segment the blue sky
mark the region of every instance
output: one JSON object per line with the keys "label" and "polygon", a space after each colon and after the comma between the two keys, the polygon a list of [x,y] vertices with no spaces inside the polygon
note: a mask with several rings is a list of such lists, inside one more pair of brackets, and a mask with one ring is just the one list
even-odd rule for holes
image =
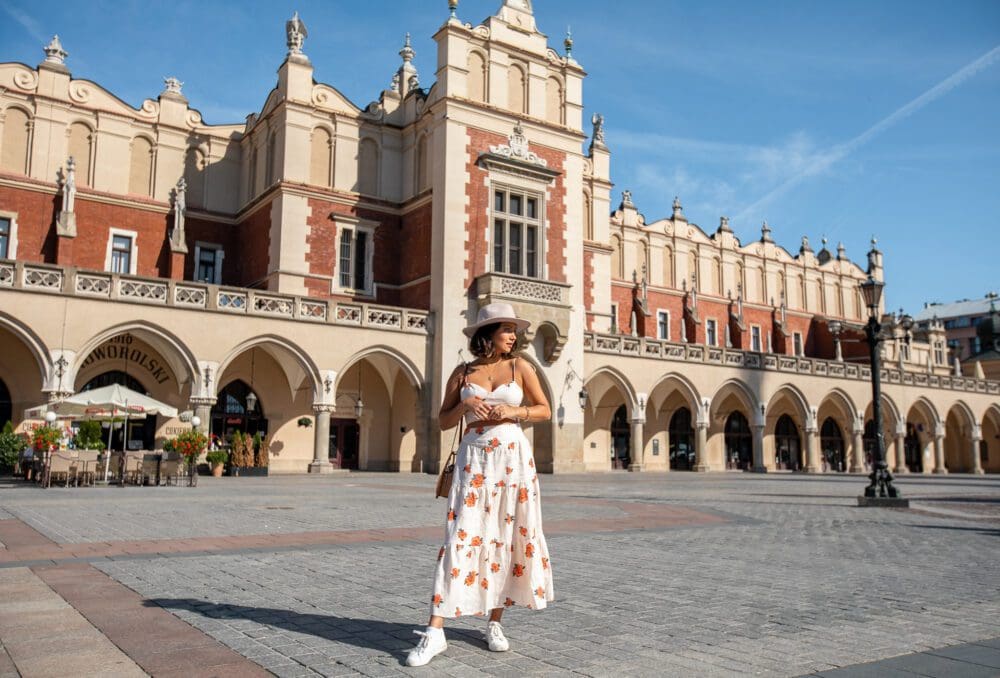
{"label": "blue sky", "polygon": [[[839,1],[801,0],[778,2],[535,0],[535,14],[551,45],[560,50],[567,25],[573,27],[574,55],[589,73],[584,90],[587,120],[595,110],[604,114],[616,194],[627,187],[649,222],[668,214],[673,195],[680,195],[687,217],[711,232],[725,214],[744,243],[759,237],[761,220],[767,219],[779,243],[796,252],[802,235],[808,235],[816,250],[825,234],[832,250],[843,240],[849,256],[862,263],[872,234],[877,235],[886,260],[888,305],[916,312],[924,302],[976,298],[1000,287],[1000,3],[995,0]],[[398,65],[403,33],[411,32],[424,87],[433,81],[436,52],[431,36],[447,16],[447,0],[346,2],[342,0],[145,2],[97,0],[87,4],[41,0],[0,0],[0,60],[36,64],[43,57],[40,46],[58,32],[75,77],[95,80],[134,106],[162,91],[162,77],[174,74],[185,82],[184,92],[209,123],[238,122],[262,104],[284,55],[284,21],[297,8],[311,33],[304,49],[314,63],[317,79],[335,86],[361,107],[377,97]],[[459,17],[476,23],[495,11],[502,0],[460,0]]]}

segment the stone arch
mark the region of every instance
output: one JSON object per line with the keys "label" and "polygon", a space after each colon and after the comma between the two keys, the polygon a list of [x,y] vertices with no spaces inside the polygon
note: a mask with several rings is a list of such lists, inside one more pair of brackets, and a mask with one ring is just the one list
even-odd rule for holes
{"label": "stone arch", "polygon": [[201,208],[205,207],[205,195],[208,152],[206,148],[196,145],[188,148],[185,154],[184,175],[187,187],[186,202],[189,207]]}
{"label": "stone arch", "polygon": [[725,288],[724,284],[722,263],[720,257],[714,256],[712,259],[712,285],[714,289],[710,290],[720,297],[725,295]]}
{"label": "stone arch", "polygon": [[527,66],[521,63],[515,62],[508,67],[508,108],[516,113],[528,113],[527,77]]}
{"label": "stone arch", "polygon": [[760,406],[756,395],[750,387],[739,379],[730,379],[720,385],[711,397],[708,422],[707,457],[709,466],[713,468],[726,468],[731,462],[730,456],[727,452],[726,425],[733,413],[740,413],[752,428],[760,417]]}
{"label": "stone arch", "polygon": [[[815,425],[819,433],[821,461],[826,465],[825,470],[844,471],[851,469],[857,470],[859,464],[863,463],[865,452],[863,440],[857,434],[861,432],[858,410],[852,398],[840,388],[834,388],[823,398],[818,407]],[[829,434],[830,428],[827,421],[832,421],[836,426],[841,438],[842,449],[831,449],[837,445]]]}
{"label": "stone arch", "polygon": [[473,101],[482,102],[488,102],[488,70],[487,66],[488,60],[485,54],[478,50],[474,49],[469,51],[467,59],[468,76],[467,85],[468,98]]}
{"label": "stone arch", "polygon": [[74,158],[76,179],[77,184],[88,187],[92,185],[91,169],[94,152],[94,130],[91,124],[82,120],[76,120],[67,127],[67,155]]}
{"label": "stone arch", "polygon": [[333,131],[325,125],[318,125],[312,131],[310,141],[310,183],[317,186],[328,187],[332,185]]}
{"label": "stone arch", "polygon": [[173,372],[177,380],[177,388],[180,393],[185,384],[193,384],[197,382],[199,371],[197,360],[188,346],[175,334],[157,324],[142,320],[121,323],[110,327],[96,334],[80,348],[70,369],[68,383],[75,383],[81,368],[94,350],[107,341],[123,334],[132,334],[137,336],[156,350],[167,361],[167,365]]}
{"label": "stone arch", "polygon": [[[895,402],[884,392],[881,397],[883,426],[883,438],[885,445],[886,460],[891,469],[895,469],[901,472],[906,472],[906,467],[903,461],[904,443],[899,442],[900,434],[905,434],[905,422],[901,417],[899,409]],[[864,453],[873,455],[876,444],[873,417],[873,402],[869,400],[863,414],[863,445]],[[859,460],[855,459],[852,465],[855,470],[862,470],[859,466]]]}
{"label": "stone arch", "polygon": [[612,235],[611,238],[612,253],[611,260],[612,269],[611,273],[613,278],[624,279],[624,252],[621,238],[617,235]]}
{"label": "stone arch", "polygon": [[674,273],[675,268],[674,263],[674,256],[673,249],[669,246],[665,246],[663,249],[663,264],[662,283],[664,287],[673,288],[675,287]]}
{"label": "stone arch", "polygon": [[429,160],[428,155],[428,133],[421,133],[416,146],[415,169],[414,174],[415,178],[416,192],[421,192],[430,187],[429,178],[430,174],[428,164]]}
{"label": "stone arch", "polygon": [[[701,417],[702,407],[702,399],[696,388],[689,379],[678,373],[667,373],[659,377],[649,390],[646,406],[643,447],[644,451],[643,457],[645,466],[651,470],[667,470],[672,460],[670,452],[676,448],[670,434],[670,425],[678,411],[686,409],[690,412],[692,424]],[[654,444],[659,454],[654,456]],[[693,444],[693,437],[687,442]]]}
{"label": "stone arch", "polygon": [[50,351],[44,342],[32,329],[15,317],[3,311],[0,311],[0,329],[5,329],[22,342],[36,362],[40,380],[43,386],[49,381],[52,370],[50,358]]}
{"label": "stone arch", "polygon": [[630,449],[630,440],[628,434],[621,440],[612,439],[612,423],[619,408],[625,407],[625,419],[632,419],[637,394],[626,376],[612,366],[602,366],[589,375],[584,381],[584,388],[587,392],[588,398],[584,412],[584,462],[586,470],[608,470],[612,468],[612,455],[615,451],[615,443],[626,451]]}
{"label": "stone arch", "polygon": [[806,469],[808,453],[808,431],[815,429],[814,417],[808,401],[799,389],[793,385],[786,383],[779,387],[770,397],[766,409],[765,458],[771,468],[777,467],[777,455],[785,437],[783,430],[787,425],[785,418],[793,423],[798,433],[798,444],[788,452],[789,456],[785,461],[792,469]]}
{"label": "stone arch", "polygon": [[560,331],[555,323],[548,321],[541,321],[534,330],[534,335],[531,341],[531,345],[540,362],[551,364],[557,360],[567,339]]}
{"label": "stone arch", "polygon": [[380,151],[378,141],[371,137],[364,137],[359,141],[358,152],[358,192],[367,195],[376,195],[378,191],[379,177]]}
{"label": "stone arch", "polygon": [[145,135],[140,134],[133,138],[130,147],[129,187],[127,192],[138,195],[150,196],[152,191],[152,178],[154,143],[152,139]]}
{"label": "stone arch", "polygon": [[318,400],[322,383],[319,370],[307,352],[294,343],[278,335],[259,335],[244,341],[232,348],[218,366],[216,373],[219,380],[240,355],[256,348],[262,348],[279,365],[294,399],[296,393],[308,378],[312,397]]}
{"label": "stone arch", "polygon": [[4,116],[3,134],[0,140],[0,168],[19,174],[27,174],[28,168],[30,141],[33,115],[30,110],[16,105],[9,105],[3,110]]}
{"label": "stone arch", "polygon": [[976,419],[970,407],[963,400],[958,400],[949,408],[944,421],[945,429],[944,448],[945,466],[949,471],[974,472],[974,463],[972,457],[972,443],[974,430],[977,424]]}
{"label": "stone arch", "polygon": [[[385,471],[419,471],[422,467],[422,459],[418,453],[418,438],[426,437],[427,405],[424,401],[423,376],[417,366],[406,356],[390,346],[376,345],[358,351],[346,359],[339,371],[332,391],[336,407],[332,415],[333,423],[354,423],[358,430],[356,466],[362,470]],[[363,403],[361,415],[357,415],[356,407],[359,400]],[[337,450],[331,449],[331,461]]]}
{"label": "stone arch", "polygon": [[549,76],[546,80],[546,119],[550,122],[560,124],[564,124],[564,90],[562,82],[557,76]]}
{"label": "stone arch", "polygon": [[906,463],[910,471],[929,473],[933,469],[939,467],[936,451],[936,439],[937,431],[941,424],[940,418],[934,405],[925,398],[921,396],[911,404],[906,415],[906,426],[905,449]]}
{"label": "stone arch", "polygon": [[789,383],[785,383],[774,391],[768,401],[767,411],[770,418],[770,411],[775,404],[780,404],[781,398],[787,398],[793,406],[796,413],[800,418],[799,424],[804,425],[811,420],[811,411],[808,401],[802,392],[795,386]]}
{"label": "stone arch", "polygon": [[982,440],[980,448],[981,465],[985,473],[1000,473],[1000,404],[994,403],[988,407],[984,413],[981,425]]}
{"label": "stone arch", "polygon": [[846,431],[852,431],[858,422],[858,410],[852,398],[840,388],[833,388],[822,400],[818,408],[817,420],[822,421],[827,416],[831,416],[828,411],[831,407],[837,409],[840,415],[838,423],[842,424]]}

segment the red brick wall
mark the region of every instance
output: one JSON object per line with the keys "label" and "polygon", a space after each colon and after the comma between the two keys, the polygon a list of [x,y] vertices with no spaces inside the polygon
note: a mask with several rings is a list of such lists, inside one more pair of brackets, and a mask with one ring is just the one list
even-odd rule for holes
{"label": "red brick wall", "polygon": [[670,341],[680,341],[683,324],[683,296],[650,290],[647,295],[647,305],[651,315],[646,324],[646,336],[656,338],[658,334],[658,328],[657,311],[664,310],[668,311],[670,315]]}
{"label": "red brick wall", "polygon": [[242,277],[240,250],[242,240],[239,236],[239,228],[235,225],[210,221],[187,217],[185,221],[185,231],[189,250],[185,259],[184,276],[185,280],[193,280],[196,266],[195,249],[198,242],[222,246],[224,254],[222,269],[222,285],[239,286],[245,283]]}
{"label": "red brick wall", "polygon": [[632,287],[618,284],[612,284],[611,291],[611,302],[617,305],[618,316],[616,320],[616,325],[619,333],[626,334],[631,332],[630,322],[633,294]]}
{"label": "red brick wall", "polygon": [[241,222],[237,227],[240,233],[240,246],[237,252],[238,258],[238,277],[245,284],[250,284],[262,279],[267,276],[269,265],[270,233],[271,225],[271,201],[262,206],[249,217]]}
{"label": "red brick wall", "polygon": [[55,242],[56,238],[54,224],[61,201],[60,196],[37,192],[0,186],[0,210],[17,212],[17,258],[26,261],[42,263],[55,263],[56,255]]}
{"label": "red brick wall", "polygon": [[[432,203],[427,203],[405,213],[402,217],[398,241],[399,257],[397,264],[400,285],[405,285],[412,281],[431,275],[432,212]],[[426,280],[414,285],[410,285],[399,291],[399,303],[408,307],[426,309],[430,309],[430,281]]]}
{"label": "red brick wall", "polygon": [[[466,210],[466,286],[470,288],[475,278],[485,273],[484,264],[490,243],[487,239],[488,216],[492,198],[490,189],[485,182],[487,171],[477,165],[478,156],[491,146],[509,143],[506,136],[469,128],[467,132],[469,140],[467,169],[471,177],[465,191],[469,201]],[[566,193],[564,177],[561,173],[549,188],[546,203],[546,261],[549,281],[566,282],[566,219],[565,199]],[[530,148],[546,161],[549,169],[562,172],[565,161],[565,154],[531,144]]]}

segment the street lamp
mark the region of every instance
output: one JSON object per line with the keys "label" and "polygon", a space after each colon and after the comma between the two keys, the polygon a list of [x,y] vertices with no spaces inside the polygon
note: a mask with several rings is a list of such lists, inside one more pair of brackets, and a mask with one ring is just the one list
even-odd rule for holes
{"label": "street lamp", "polygon": [[55,412],[50,410],[50,411],[46,412],[45,416],[45,420],[48,425],[54,424],[57,419],[57,416]]}
{"label": "street lamp", "polygon": [[581,409],[585,409],[589,396],[588,392],[585,388],[581,388],[578,394],[578,399],[579,405]]}
{"label": "street lamp", "polygon": [[859,285],[864,300],[869,312],[869,320],[865,328],[870,354],[873,404],[872,405],[875,434],[875,446],[872,472],[869,476],[870,484],[864,489],[864,495],[858,498],[859,506],[887,506],[908,507],[908,500],[901,498],[898,489],[892,485],[892,478],[885,459],[885,446],[881,408],[880,361],[879,344],[882,340],[882,327],[879,316],[879,307],[885,283],[875,279],[869,274],[868,279]]}

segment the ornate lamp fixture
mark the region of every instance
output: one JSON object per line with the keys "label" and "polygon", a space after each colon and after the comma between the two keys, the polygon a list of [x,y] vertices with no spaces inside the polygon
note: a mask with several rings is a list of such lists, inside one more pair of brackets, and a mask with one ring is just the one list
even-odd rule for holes
{"label": "ornate lamp fixture", "polygon": [[254,388],[255,356],[255,349],[251,349],[251,379],[250,390],[246,398],[247,415],[250,416],[250,414],[256,410],[258,399],[255,393]]}

